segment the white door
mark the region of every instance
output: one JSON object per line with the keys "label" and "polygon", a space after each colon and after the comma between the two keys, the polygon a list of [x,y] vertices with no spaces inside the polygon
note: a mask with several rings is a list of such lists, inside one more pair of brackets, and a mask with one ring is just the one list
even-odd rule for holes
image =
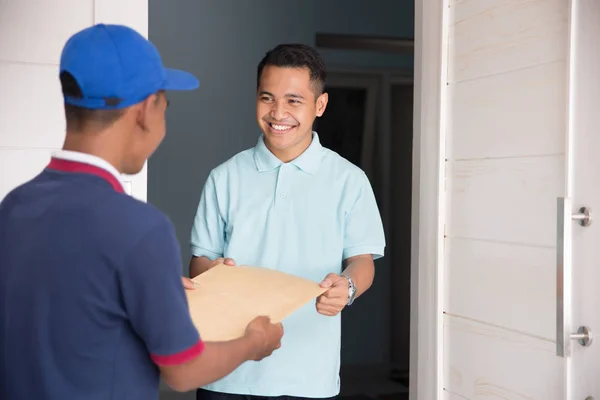
{"label": "white door", "polygon": [[[443,272],[443,341],[442,382],[445,399],[583,400],[592,395],[599,400],[600,349],[581,346],[569,336],[581,325],[600,330],[600,293],[595,290],[600,279],[594,260],[600,257],[600,222],[584,228],[571,219],[581,205],[600,209],[600,180],[591,178],[600,166],[597,154],[600,149],[600,119],[600,49],[597,37],[600,14],[597,1],[589,0],[493,0],[451,0],[447,12],[447,87],[445,94],[446,173]],[[559,198],[566,198],[564,225],[560,223]],[[571,16],[571,5],[577,12]]]}
{"label": "white door", "polygon": [[[148,0],[0,0],[0,200],[13,188],[35,176],[49,161],[50,152],[62,146],[65,126],[58,73],[58,67],[61,49],[70,35],[81,29],[100,22],[128,24],[146,37],[148,29]],[[139,199],[146,200],[146,170],[137,175],[125,178],[127,190]]]}

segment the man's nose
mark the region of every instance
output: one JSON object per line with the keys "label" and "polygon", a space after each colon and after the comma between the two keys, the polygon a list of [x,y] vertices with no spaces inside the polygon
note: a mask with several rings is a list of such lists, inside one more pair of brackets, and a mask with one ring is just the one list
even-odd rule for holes
{"label": "man's nose", "polygon": [[286,118],[287,114],[287,110],[285,106],[285,105],[280,102],[274,102],[274,103],[271,109],[271,117],[276,120],[282,120]]}

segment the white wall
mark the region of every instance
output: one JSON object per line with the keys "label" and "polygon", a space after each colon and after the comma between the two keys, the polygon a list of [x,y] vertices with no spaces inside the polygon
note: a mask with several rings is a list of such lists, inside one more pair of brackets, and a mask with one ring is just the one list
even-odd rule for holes
{"label": "white wall", "polygon": [[[36,176],[49,161],[50,152],[62,146],[65,132],[65,125],[58,71],[60,52],[68,37],[79,30],[99,22],[127,24],[147,37],[148,30],[148,9],[147,0],[51,0],[0,0],[0,200],[16,186]],[[138,175],[126,178],[132,194],[141,200],[146,200],[146,169]]]}

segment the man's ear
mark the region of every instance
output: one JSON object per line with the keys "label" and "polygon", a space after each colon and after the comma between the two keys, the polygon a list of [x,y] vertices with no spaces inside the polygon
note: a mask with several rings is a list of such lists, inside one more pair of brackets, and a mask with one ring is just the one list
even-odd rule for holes
{"label": "man's ear", "polygon": [[316,113],[317,117],[321,117],[325,111],[328,101],[328,93],[323,93],[317,98],[316,105]]}
{"label": "man's ear", "polygon": [[153,94],[148,97],[139,104],[137,115],[137,120],[138,124],[144,132],[149,131],[150,127],[150,123],[151,113],[154,107],[156,107],[156,102],[159,100],[156,94]]}

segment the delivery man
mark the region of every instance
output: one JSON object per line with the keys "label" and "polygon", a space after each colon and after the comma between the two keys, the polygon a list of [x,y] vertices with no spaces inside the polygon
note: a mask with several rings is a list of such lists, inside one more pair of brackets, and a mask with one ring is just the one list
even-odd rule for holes
{"label": "delivery man", "polygon": [[[129,27],[99,24],[75,33],[64,46],[60,62],[60,78],[64,99],[67,130],[63,150],[55,153],[47,166],[38,176],[10,192],[0,204],[0,399],[35,399],[140,400],[157,399],[160,376],[175,390],[188,391],[224,377],[246,361],[263,359],[279,347],[283,332],[280,324],[273,324],[264,316],[251,321],[243,338],[226,342],[204,343],[191,320],[182,283],[180,253],[173,226],[165,215],[155,208],[125,194],[120,179],[121,174],[137,174],[165,136],[166,90],[195,90],[198,80],[189,73],[164,68],[158,51],[150,42]],[[31,109],[33,119],[37,110]]]}

